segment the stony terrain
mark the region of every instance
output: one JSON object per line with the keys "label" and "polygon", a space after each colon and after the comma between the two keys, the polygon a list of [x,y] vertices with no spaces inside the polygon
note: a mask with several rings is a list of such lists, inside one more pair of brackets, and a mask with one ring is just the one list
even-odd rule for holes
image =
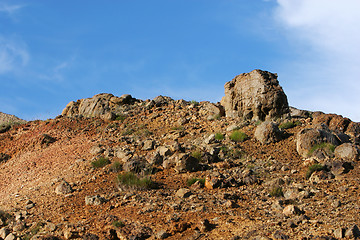
{"label": "stony terrain", "polygon": [[[161,96],[144,101],[125,95],[118,97],[111,94],[103,94],[69,103],[58,118],[43,121],[33,121],[13,126],[0,134],[0,239],[216,239],[354,239],[359,237],[360,211],[359,186],[360,179],[359,148],[360,124],[338,115],[299,110],[288,106],[275,75],[258,70],[246,75],[240,75],[233,79],[234,84],[227,83],[226,98],[221,104],[179,100]],[[257,97],[250,98],[234,92],[243,92],[242,87],[253,90]],[[132,186],[119,180],[130,176],[140,178]],[[237,79],[245,83],[236,84]],[[229,85],[238,86],[232,90]],[[242,112],[230,117],[236,111]]]}

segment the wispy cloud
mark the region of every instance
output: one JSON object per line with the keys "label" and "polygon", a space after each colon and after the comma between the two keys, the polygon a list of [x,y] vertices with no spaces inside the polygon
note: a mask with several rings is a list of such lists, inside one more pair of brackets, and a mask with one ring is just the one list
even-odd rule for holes
{"label": "wispy cloud", "polygon": [[[358,75],[358,66],[360,66],[360,28],[357,27],[360,20],[360,15],[357,13],[360,8],[360,1],[356,0],[277,0],[278,6],[274,15],[289,39],[293,44],[294,48],[298,47],[302,52],[300,57],[289,67],[298,82],[298,86],[302,89],[302,95],[294,101],[306,107],[325,111],[336,112],[352,117],[360,122],[360,109],[357,110],[353,108],[353,101],[360,102],[360,87]],[[303,101],[307,98],[307,102]]]}
{"label": "wispy cloud", "polygon": [[28,64],[30,57],[29,53],[26,47],[26,44],[19,40],[16,40],[3,37],[0,36],[0,74],[4,74],[5,73],[19,70],[20,68],[25,66]]}
{"label": "wispy cloud", "polygon": [[60,82],[64,81],[64,72],[72,65],[75,60],[76,57],[74,56],[73,55],[70,59],[63,61],[54,66],[46,73],[40,74],[38,77],[43,80],[55,82]]}
{"label": "wispy cloud", "polygon": [[6,3],[0,3],[0,13],[4,13],[10,16],[11,16],[17,12],[24,7],[26,6],[24,5],[10,5]]}

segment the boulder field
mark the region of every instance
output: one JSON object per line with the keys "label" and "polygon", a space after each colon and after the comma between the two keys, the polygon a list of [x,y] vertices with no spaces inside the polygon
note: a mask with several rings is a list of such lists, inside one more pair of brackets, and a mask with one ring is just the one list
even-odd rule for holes
{"label": "boulder field", "polygon": [[99,94],[89,98],[70,102],[56,119],[31,121],[8,126],[0,135],[0,239],[85,239],[89,240],[104,239],[325,239],[359,239],[360,208],[359,189],[360,179],[359,148],[360,124],[338,115],[301,110],[288,106],[287,98],[277,80],[277,75],[259,69],[236,77],[225,85],[225,95],[220,103],[175,100],[165,96],[159,96],[151,100],[140,100],[128,95]]}

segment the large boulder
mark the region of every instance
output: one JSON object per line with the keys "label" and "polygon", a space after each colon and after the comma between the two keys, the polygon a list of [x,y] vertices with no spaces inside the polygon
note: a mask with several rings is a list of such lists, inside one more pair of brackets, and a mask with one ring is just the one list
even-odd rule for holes
{"label": "large boulder", "polygon": [[358,147],[357,146],[350,143],[344,143],[337,147],[336,148],[334,154],[335,152],[335,157],[345,160],[350,161],[354,161],[359,159],[360,151]]}
{"label": "large boulder", "polygon": [[234,118],[239,117],[246,120],[268,120],[276,118],[280,118],[289,113],[289,108],[287,98],[277,79],[277,75],[266,71],[258,70],[254,70],[249,73],[244,73],[237,76],[231,81],[225,84],[225,96],[222,98],[221,103],[225,109],[226,116]]}
{"label": "large boulder", "polygon": [[310,150],[316,145],[318,145],[324,143],[329,143],[335,146],[339,145],[340,143],[337,137],[329,131],[325,130],[327,129],[306,128],[304,129],[303,129],[297,134],[296,139],[296,144],[297,152],[303,157],[308,157],[309,153]]}
{"label": "large boulder", "polygon": [[264,122],[258,126],[257,127],[255,131],[254,135],[257,140],[263,144],[267,144],[279,141],[282,137],[282,133],[279,129],[277,124],[273,122]]}
{"label": "large boulder", "polygon": [[95,95],[91,98],[81,99],[75,102],[73,101],[68,104],[62,112],[62,116],[73,117],[79,116],[88,117],[98,117],[103,116],[107,114],[115,113],[119,111],[119,106],[127,104],[132,104],[138,100],[133,98],[132,99],[131,95],[126,94],[121,96],[122,97],[117,97],[111,94],[104,93]]}

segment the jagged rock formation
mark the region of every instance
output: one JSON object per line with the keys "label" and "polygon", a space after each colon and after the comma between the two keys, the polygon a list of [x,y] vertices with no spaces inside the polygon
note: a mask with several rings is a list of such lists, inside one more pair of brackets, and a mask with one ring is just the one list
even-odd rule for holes
{"label": "jagged rock formation", "polygon": [[6,124],[17,123],[25,123],[26,121],[17,117],[13,115],[7,114],[0,112],[0,125]]}
{"label": "jagged rock formation", "polygon": [[276,118],[280,118],[289,113],[289,108],[287,98],[277,79],[277,75],[266,71],[254,70],[249,73],[244,73],[237,76],[231,81],[225,84],[225,96],[222,98],[221,103],[225,108],[226,116],[234,118],[239,117],[243,119],[256,121],[259,120],[268,120]]}
{"label": "jagged rock formation", "polygon": [[120,96],[122,97],[117,97],[112,94],[103,93],[95,95],[91,98],[81,99],[75,102],[73,101],[68,104],[62,112],[62,116],[73,117],[79,116],[88,117],[98,117],[103,116],[110,113],[110,119],[119,111],[120,107],[126,104],[132,104],[138,101],[131,96],[127,94]]}

